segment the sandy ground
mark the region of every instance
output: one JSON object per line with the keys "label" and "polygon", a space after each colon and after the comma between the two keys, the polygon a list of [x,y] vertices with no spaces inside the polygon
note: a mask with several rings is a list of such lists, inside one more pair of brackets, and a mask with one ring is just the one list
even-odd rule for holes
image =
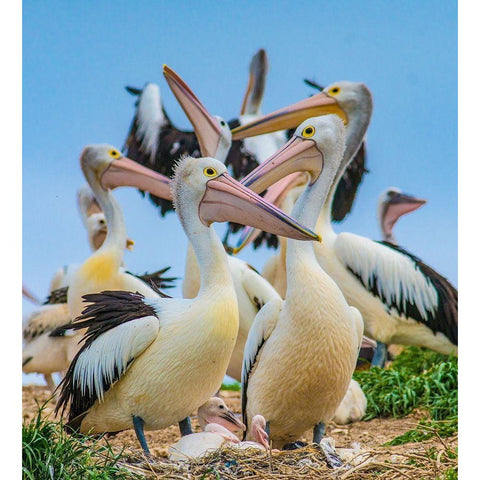
{"label": "sandy ground", "polygon": [[[359,444],[362,450],[378,450],[384,443],[413,428],[423,416],[419,411],[400,419],[388,418],[357,422],[353,424],[342,426],[332,424],[327,427],[326,434],[335,440],[336,447],[350,448],[354,442]],[[172,426],[163,430],[152,432],[146,432],[146,437],[153,455],[160,457],[167,457],[168,446],[177,441],[180,437],[178,426]],[[23,387],[23,418],[28,421],[36,415],[37,409],[37,401],[41,406],[51,395],[46,387],[33,385]],[[421,444],[408,444],[396,447],[389,447],[388,453],[399,453],[428,448],[430,446],[441,448],[443,443],[453,446],[457,446],[457,437],[445,440],[433,439]],[[129,450],[137,450],[139,446],[133,430],[128,430],[108,437],[110,444],[116,447],[125,447]],[[240,392],[222,391],[221,395],[229,407],[235,412],[240,413]],[[45,415],[55,420],[53,413],[56,401],[50,401],[45,408]],[[303,440],[308,442],[312,440],[312,433],[308,431]],[[192,423],[195,430],[199,430],[196,418],[192,416]]]}

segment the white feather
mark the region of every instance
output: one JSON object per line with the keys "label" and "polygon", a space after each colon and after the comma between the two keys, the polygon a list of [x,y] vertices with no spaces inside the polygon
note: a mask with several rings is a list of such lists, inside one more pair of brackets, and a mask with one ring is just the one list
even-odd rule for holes
{"label": "white feather", "polygon": [[[438,294],[431,282],[418,268],[410,257],[369,239],[349,233],[340,233],[335,243],[335,251],[339,259],[361,277],[362,281],[370,289],[374,281],[374,275],[377,279],[377,284],[380,291],[390,305],[400,305],[404,311],[408,302],[416,305],[423,319],[428,321],[428,312],[434,313],[438,306]],[[390,310],[396,310],[393,306]]]}
{"label": "white feather", "polygon": [[163,112],[161,102],[160,89],[155,83],[149,83],[144,88],[140,97],[137,112],[137,117],[138,127],[136,135],[137,139],[141,142],[141,149],[150,154],[150,161],[153,162],[157,151],[159,133],[162,126],[169,123]]}
{"label": "white feather", "polygon": [[75,384],[79,385],[84,396],[88,390],[95,393],[101,403],[104,393],[103,380],[109,385],[113,384],[115,371],[123,373],[126,369],[128,362],[139,356],[157,337],[159,330],[159,319],[154,316],[148,316],[124,323],[102,334],[86,349],[79,355],[73,375]]}

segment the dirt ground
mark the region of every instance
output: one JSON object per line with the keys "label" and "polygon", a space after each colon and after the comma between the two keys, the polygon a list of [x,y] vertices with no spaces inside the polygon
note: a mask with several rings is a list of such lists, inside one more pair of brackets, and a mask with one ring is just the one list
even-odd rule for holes
{"label": "dirt ground", "polygon": [[[358,444],[362,450],[378,450],[386,442],[413,428],[423,416],[418,412],[401,419],[387,418],[375,419],[368,421],[362,421],[344,426],[332,424],[327,427],[326,435],[333,438],[337,448],[352,448],[352,444]],[[178,426],[172,426],[166,429],[153,432],[146,432],[146,437],[153,455],[160,457],[167,457],[168,447],[180,438]],[[48,388],[41,386],[31,385],[23,387],[23,418],[28,421],[36,415],[37,409],[37,402],[41,405],[49,398],[50,394]],[[389,455],[393,451],[398,454],[408,451],[420,449],[431,446],[442,448],[447,443],[449,447],[457,445],[457,436],[447,439],[432,439],[421,444],[409,444],[388,448]],[[128,430],[109,437],[108,440],[111,445],[118,447],[127,447],[127,449],[138,449],[138,444],[133,430]],[[222,391],[221,396],[233,411],[240,413],[240,392]],[[56,401],[50,401],[45,408],[45,415],[55,420],[53,413]],[[308,431],[303,440],[308,442],[312,440],[312,433]],[[192,424],[195,430],[199,430],[196,418],[192,416]]]}

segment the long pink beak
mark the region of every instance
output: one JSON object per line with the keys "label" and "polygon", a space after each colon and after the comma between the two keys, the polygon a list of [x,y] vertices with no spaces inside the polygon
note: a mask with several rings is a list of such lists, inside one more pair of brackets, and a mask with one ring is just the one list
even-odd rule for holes
{"label": "long pink beak", "polygon": [[167,200],[172,200],[170,188],[171,180],[167,177],[151,170],[126,157],[122,157],[112,161],[110,165],[102,175],[101,180],[102,186],[107,189],[113,189],[120,186],[129,186],[136,187],[142,190],[146,190],[154,195]]}
{"label": "long pink beak", "polygon": [[240,126],[232,130],[232,136],[233,140],[240,140],[249,137],[269,133],[280,130],[295,128],[304,121],[309,118],[329,114],[337,114],[347,125],[348,121],[348,117],[345,111],[341,108],[336,100],[325,93],[321,92],[308,98],[291,105],[278,110],[250,123]]}
{"label": "long pink beak", "polygon": [[[266,192],[263,198],[279,208],[288,193],[293,188],[300,185],[305,184],[304,174],[299,172],[288,175],[269,187]],[[253,242],[262,232],[261,230],[248,226],[243,229],[237,243],[237,247],[233,249],[233,253],[235,254],[239,252],[248,245]]]}
{"label": "long pink beak", "polygon": [[216,118],[211,115],[186,83],[182,79],[178,74],[166,65],[164,65],[163,70],[164,75],[171,89],[194,128],[196,136],[199,142],[202,156],[207,157],[215,157],[217,152],[221,135],[221,129]]}
{"label": "long pink beak", "polygon": [[206,190],[199,207],[199,216],[202,222],[208,226],[214,222],[224,222],[228,221],[251,226],[278,235],[299,240],[310,240],[321,241],[319,236],[290,217],[269,202],[234,179],[228,173],[224,173],[207,182]]}

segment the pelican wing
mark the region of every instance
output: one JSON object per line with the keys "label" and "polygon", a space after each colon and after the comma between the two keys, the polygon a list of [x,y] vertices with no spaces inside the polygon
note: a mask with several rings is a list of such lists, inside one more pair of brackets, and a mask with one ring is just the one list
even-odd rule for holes
{"label": "pelican wing", "polygon": [[73,429],[78,428],[84,416],[97,400],[101,402],[109,388],[123,376],[133,361],[157,338],[160,327],[160,323],[155,309],[142,294],[122,291],[106,291],[101,293],[85,295],[84,300],[90,303],[70,327],[76,330],[87,329],[82,341],[83,345],[73,360],[59,387],[61,391],[56,410],[63,413],[67,405],[70,405],[68,426]]}
{"label": "pelican wing", "polygon": [[58,304],[67,303],[67,300],[68,286],[60,288],[59,288],[55,290],[51,291],[49,295],[43,304],[44,305],[51,305]]}
{"label": "pelican wing", "polygon": [[246,431],[248,431],[246,406],[247,408],[247,394],[249,378],[261,356],[261,351],[265,343],[268,339],[276,326],[283,301],[279,298],[269,302],[260,310],[255,319],[249,332],[244,351],[244,357],[242,369],[242,411],[243,421],[246,427]]}
{"label": "pelican wing", "polygon": [[366,238],[348,233],[341,233],[337,238],[335,245],[335,252],[344,265],[372,295],[380,299],[389,313],[402,319],[412,319],[427,325],[434,333],[440,332],[447,336],[456,345],[457,343],[458,308],[457,301],[458,296],[457,291],[447,280],[425,264],[419,259],[401,248],[385,242],[376,242]]}
{"label": "pelican wing", "polygon": [[259,311],[268,303],[273,300],[281,300],[281,297],[271,284],[263,277],[251,266],[247,264],[248,268],[244,270],[242,278],[242,284],[251,302],[257,309]]}
{"label": "pelican wing", "polygon": [[[172,176],[175,163],[182,155],[200,156],[200,149],[194,133],[189,131],[185,132],[180,130],[173,126],[162,106],[159,86],[149,82],[142,91],[129,89],[127,90],[138,96],[135,115],[133,120],[123,148],[126,155],[133,160],[166,176]],[[155,205],[160,207],[161,215],[164,216],[168,211],[173,210],[172,202],[160,198],[148,193],[149,198]]]}
{"label": "pelican wing", "polygon": [[[164,289],[171,288],[175,286],[175,281],[178,280],[178,277],[167,277],[163,275],[172,267],[167,267],[151,273],[146,272],[142,275],[136,275],[128,271],[125,272],[135,276],[147,284],[157,289]],[[165,293],[160,295],[165,296]]]}

